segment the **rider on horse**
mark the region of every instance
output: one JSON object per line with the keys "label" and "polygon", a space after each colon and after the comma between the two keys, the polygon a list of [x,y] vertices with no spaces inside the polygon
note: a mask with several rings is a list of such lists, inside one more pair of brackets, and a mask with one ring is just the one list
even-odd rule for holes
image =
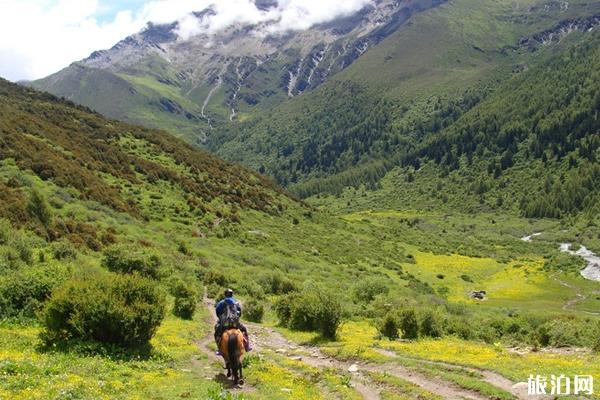
{"label": "rider on horse", "polygon": [[235,328],[239,329],[244,334],[244,343],[246,351],[251,351],[251,349],[247,329],[240,321],[242,311],[240,303],[233,297],[233,289],[225,289],[225,298],[216,304],[215,309],[218,320],[215,326],[215,332],[214,336],[218,347],[222,334],[226,329]]}

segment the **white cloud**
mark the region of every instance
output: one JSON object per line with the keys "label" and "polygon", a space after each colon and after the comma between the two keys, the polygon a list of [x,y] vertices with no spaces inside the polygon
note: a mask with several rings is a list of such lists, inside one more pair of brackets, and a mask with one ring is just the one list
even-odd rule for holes
{"label": "white cloud", "polygon": [[[305,29],[316,23],[321,23],[342,15],[347,15],[358,10],[372,0],[279,0],[277,7],[264,11],[259,11],[251,0],[149,0],[140,9],[120,11],[110,22],[99,22],[96,17],[103,7],[98,0],[0,0],[0,76],[13,80],[41,78],[61,69],[72,62],[86,57],[93,51],[110,47],[123,38],[140,30],[150,21],[156,23],[179,22],[178,34],[185,39],[201,33],[212,33],[235,23],[256,23],[271,21],[269,32]],[[215,14],[201,21],[189,15],[193,11],[200,11],[214,3]]]}

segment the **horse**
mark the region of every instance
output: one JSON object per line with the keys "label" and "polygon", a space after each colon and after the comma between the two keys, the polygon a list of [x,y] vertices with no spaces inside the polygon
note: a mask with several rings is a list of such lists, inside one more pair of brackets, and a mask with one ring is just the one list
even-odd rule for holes
{"label": "horse", "polygon": [[234,384],[243,384],[242,362],[245,352],[243,332],[236,328],[232,328],[223,332],[219,345],[219,350],[225,360],[227,372],[227,377],[233,377]]}

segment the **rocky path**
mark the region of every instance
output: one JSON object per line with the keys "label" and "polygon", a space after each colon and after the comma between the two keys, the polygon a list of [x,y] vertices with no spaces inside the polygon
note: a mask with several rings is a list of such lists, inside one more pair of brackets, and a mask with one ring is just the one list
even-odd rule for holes
{"label": "rocky path", "polygon": [[[271,352],[303,363],[314,368],[335,370],[337,375],[350,377],[350,386],[366,400],[377,400],[381,398],[381,392],[384,388],[370,379],[369,373],[385,373],[411,383],[427,391],[447,399],[460,399],[483,400],[488,398],[477,392],[465,389],[445,380],[431,377],[402,365],[402,358],[392,352],[380,349],[381,353],[389,357],[391,362],[381,363],[372,363],[364,361],[351,361],[341,360],[324,354],[317,347],[295,343],[287,339],[274,329],[257,324],[246,323],[254,349],[252,353],[265,355]],[[436,364],[448,368],[453,368],[476,372],[480,374],[483,381],[512,394],[518,399],[533,398],[527,395],[527,384],[516,384],[498,374],[490,371],[470,369],[450,364],[433,362],[414,359],[413,362]],[[198,342],[200,350],[216,363],[222,363],[221,357],[215,356],[212,333]],[[251,392],[256,390],[249,385],[234,388],[221,372],[215,379],[223,383],[226,388],[234,392]],[[206,298],[204,303],[210,312],[210,324],[214,323],[214,303]]]}

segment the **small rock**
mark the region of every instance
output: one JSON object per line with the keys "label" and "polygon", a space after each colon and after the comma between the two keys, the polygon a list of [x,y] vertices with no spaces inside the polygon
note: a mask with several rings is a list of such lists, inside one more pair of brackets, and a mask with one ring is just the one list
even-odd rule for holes
{"label": "small rock", "polygon": [[291,389],[287,388],[282,388],[281,391],[287,393],[291,393],[292,391]]}
{"label": "small rock", "polygon": [[181,369],[181,371],[187,373],[191,372],[191,370],[189,369]]}
{"label": "small rock", "polygon": [[274,351],[277,353],[285,353],[288,351],[285,349],[281,348]]}
{"label": "small rock", "polygon": [[349,372],[358,372],[358,365],[356,364],[352,364],[348,369]]}
{"label": "small rock", "polygon": [[290,360],[297,361],[301,361],[302,359],[302,357],[300,356],[293,356],[295,357],[290,357]]}

